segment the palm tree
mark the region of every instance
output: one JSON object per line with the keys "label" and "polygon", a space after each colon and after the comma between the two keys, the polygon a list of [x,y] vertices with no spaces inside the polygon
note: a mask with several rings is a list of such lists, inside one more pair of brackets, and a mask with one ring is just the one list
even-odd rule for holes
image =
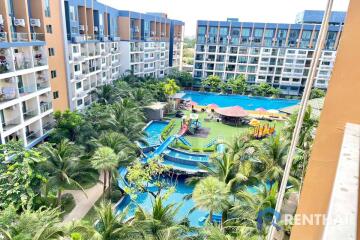
{"label": "palm tree", "polygon": [[238,135],[233,138],[232,141],[228,142],[228,141],[223,142],[227,147],[227,151],[235,161],[238,161],[253,160],[257,147],[252,141],[252,139],[248,137],[250,136],[243,134],[245,135]]}
{"label": "palm tree", "polygon": [[137,146],[130,141],[129,140],[126,136],[120,133],[112,131],[106,131],[108,132],[103,132],[99,137],[98,139],[93,139],[93,143],[94,142],[96,146],[100,147],[102,146],[111,148],[116,153],[114,154],[119,154],[121,152],[127,153],[127,155],[133,155],[134,151],[138,150],[137,149]]}
{"label": "palm tree", "polygon": [[48,181],[46,187],[45,195],[47,195],[47,190],[49,186],[57,188],[57,197],[58,205],[62,204],[61,203],[62,191],[65,185],[73,184],[79,188],[84,191],[82,185],[78,181],[78,179],[90,181],[96,181],[97,176],[95,171],[90,167],[84,161],[80,159],[81,155],[81,148],[79,152],[79,147],[74,145],[75,144],[66,139],[63,139],[59,144],[55,145],[47,144],[43,144],[40,148],[47,160],[43,165],[44,170],[48,173]]}
{"label": "palm tree", "polygon": [[150,103],[154,101],[152,94],[148,91],[150,90],[140,87],[142,88],[137,88],[131,92],[131,97],[141,106],[146,106],[150,104]]}
{"label": "palm tree", "polygon": [[138,141],[143,141],[145,134],[142,129],[145,125],[144,122],[145,118],[143,114],[138,107],[133,101],[125,99],[125,100],[120,101],[113,105],[110,115],[109,119],[107,121],[109,128],[117,132],[124,134],[131,142]]}
{"label": "palm tree", "polygon": [[103,194],[105,193],[107,186],[111,187],[112,181],[112,180],[117,173],[117,169],[119,161],[119,157],[115,154],[114,150],[109,147],[99,147],[95,152],[91,160],[91,164],[96,170],[101,171],[102,171],[103,175]]}
{"label": "palm tree", "polygon": [[255,192],[249,192],[249,190],[242,190],[236,194],[236,202],[231,210],[232,219],[230,219],[226,224],[232,228],[242,227],[242,228],[246,227],[245,232],[253,234],[259,234],[262,236],[266,236],[266,231],[264,230],[258,233],[257,226],[257,222],[256,220],[260,211],[269,208],[274,208],[276,204],[276,199],[278,188],[278,182],[274,183],[270,188],[264,182],[255,188]]}
{"label": "palm tree", "polygon": [[281,139],[280,135],[276,135],[278,136],[268,138],[263,142],[259,158],[262,164],[263,169],[260,173],[260,175],[264,181],[269,180],[270,182],[281,181],[284,169],[286,158],[288,151],[288,142],[282,139]]}
{"label": "palm tree", "polygon": [[[313,114],[312,107],[309,105],[306,110],[304,117],[303,123],[299,137],[298,147],[304,150],[310,150],[314,135],[314,132],[318,124],[318,119],[313,117]],[[285,135],[288,140],[291,140],[295,127],[298,114],[297,112],[296,112],[289,117],[288,121],[287,121],[284,129]]]}
{"label": "palm tree", "polygon": [[92,92],[97,96],[98,100],[98,102],[102,104],[110,104],[117,100],[119,97],[115,90],[117,89],[112,86],[113,85],[106,84],[95,88],[97,89]]}
{"label": "palm tree", "polygon": [[198,184],[197,182],[193,192],[192,197],[195,203],[195,207],[198,208],[209,211],[209,218],[212,222],[214,212],[221,212],[227,209],[228,205],[229,195],[229,190],[227,186],[224,182],[219,181],[217,178],[211,176],[201,180]]}
{"label": "palm tree", "polygon": [[159,196],[154,199],[151,212],[147,212],[140,207],[136,210],[134,221],[134,227],[137,227],[139,231],[141,231],[145,237],[145,239],[170,239],[171,236],[174,239],[183,239],[188,233],[188,221],[186,218],[181,220],[176,220],[176,216],[178,212],[181,205],[177,204],[164,204],[163,197]]}
{"label": "palm tree", "polygon": [[105,240],[122,239],[139,239],[140,235],[138,231],[127,222],[126,221],[128,211],[126,210],[119,213],[115,212],[111,203],[102,202],[99,207],[95,207],[96,212],[98,221],[95,229],[97,233],[94,235],[101,236],[97,239]]}

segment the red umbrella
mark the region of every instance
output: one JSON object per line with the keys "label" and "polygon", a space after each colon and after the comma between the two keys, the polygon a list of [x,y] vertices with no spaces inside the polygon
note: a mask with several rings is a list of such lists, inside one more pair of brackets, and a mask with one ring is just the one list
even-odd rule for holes
{"label": "red umbrella", "polygon": [[242,107],[238,106],[232,106],[234,107],[219,108],[214,110],[217,112],[217,113],[223,116],[232,117],[244,117],[248,115],[247,111],[245,111]]}
{"label": "red umbrella", "polygon": [[191,101],[190,104],[191,106],[195,106],[199,104],[198,103],[193,101]]}

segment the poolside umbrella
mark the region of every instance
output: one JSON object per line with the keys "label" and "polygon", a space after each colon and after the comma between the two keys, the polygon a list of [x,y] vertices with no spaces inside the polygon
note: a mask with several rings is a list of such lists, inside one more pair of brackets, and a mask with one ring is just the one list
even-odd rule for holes
{"label": "poolside umbrella", "polygon": [[262,108],[257,108],[254,110],[261,113],[265,113],[268,111],[266,109]]}
{"label": "poolside umbrella", "polygon": [[209,109],[214,109],[218,108],[218,105],[214,104],[208,104],[207,107]]}
{"label": "poolside umbrella", "polygon": [[218,108],[214,110],[217,112],[217,113],[223,116],[230,117],[239,118],[243,117],[248,116],[248,112],[243,109],[242,107],[238,106],[234,106],[232,107]]}
{"label": "poolside umbrella", "polygon": [[271,109],[267,111],[268,113],[275,114],[279,114],[279,111],[274,109]]}
{"label": "poolside umbrella", "polygon": [[260,125],[260,121],[256,119],[251,119],[251,122],[250,120],[249,125],[250,125],[254,127],[256,127]]}

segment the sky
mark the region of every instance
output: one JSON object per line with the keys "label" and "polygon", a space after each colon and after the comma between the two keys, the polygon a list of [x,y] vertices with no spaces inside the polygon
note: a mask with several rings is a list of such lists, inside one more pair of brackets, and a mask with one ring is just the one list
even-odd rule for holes
{"label": "sky", "polygon": [[[163,12],[167,13],[169,18],[181,20],[185,22],[185,36],[194,36],[196,32],[196,20],[226,20],[228,17],[233,18],[237,18],[241,21],[256,22],[294,23],[296,14],[306,9],[315,10],[324,10],[326,6],[327,0],[215,0],[129,0],[100,0],[98,1],[122,10],[129,10],[139,12]],[[349,0],[334,0],[333,11],[346,11],[348,6]]]}

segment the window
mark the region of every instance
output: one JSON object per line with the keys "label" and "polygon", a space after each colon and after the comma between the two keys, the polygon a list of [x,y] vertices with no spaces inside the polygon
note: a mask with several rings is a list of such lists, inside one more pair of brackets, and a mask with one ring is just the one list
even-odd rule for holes
{"label": "window", "polygon": [[48,48],[48,52],[49,56],[54,56],[55,55],[55,51],[54,48]]}
{"label": "window", "polygon": [[52,70],[51,73],[51,78],[56,78],[57,75],[56,70]]}
{"label": "window", "polygon": [[51,33],[49,34],[53,33],[52,29],[52,25],[46,25],[46,29],[47,33]]}
{"label": "window", "polygon": [[76,89],[80,89],[82,87],[82,83],[81,82],[77,82],[76,85]]}
{"label": "window", "polygon": [[265,32],[265,37],[270,38],[272,38],[274,35],[274,30],[272,29],[266,29]]}
{"label": "window", "polygon": [[70,6],[69,9],[70,20],[73,21],[77,21],[75,10],[75,7],[74,6]]}
{"label": "window", "polygon": [[74,71],[76,72],[80,71],[80,66],[81,65],[77,64],[75,65],[74,66]]}
{"label": "window", "polygon": [[82,99],[78,99],[80,100],[77,100],[77,106],[81,106],[83,104],[83,100]]}
{"label": "window", "polygon": [[45,15],[46,17],[50,17],[50,0],[46,0],[44,1],[45,11]]}
{"label": "window", "polygon": [[53,99],[58,99],[59,97],[59,93],[60,92],[56,91],[54,92],[53,93]]}
{"label": "window", "polygon": [[204,26],[199,26],[198,29],[198,34],[201,35],[205,35],[206,31],[206,27]]}
{"label": "window", "polygon": [[250,35],[250,29],[248,28],[243,28],[241,32],[241,36],[245,37],[249,37]]}
{"label": "window", "polygon": [[256,37],[261,38],[263,34],[263,29],[255,29],[254,33],[254,37]]}

